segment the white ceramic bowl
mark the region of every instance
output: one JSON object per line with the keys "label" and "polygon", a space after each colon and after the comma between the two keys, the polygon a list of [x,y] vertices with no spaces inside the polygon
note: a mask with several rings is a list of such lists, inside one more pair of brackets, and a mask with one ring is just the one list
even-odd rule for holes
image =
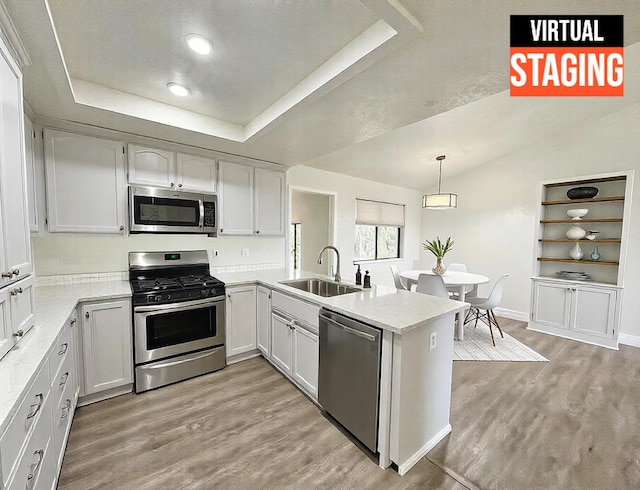
{"label": "white ceramic bowl", "polygon": [[581,208],[577,209],[571,209],[567,210],[567,215],[573,219],[578,220],[583,217],[588,213],[588,209],[584,208]]}

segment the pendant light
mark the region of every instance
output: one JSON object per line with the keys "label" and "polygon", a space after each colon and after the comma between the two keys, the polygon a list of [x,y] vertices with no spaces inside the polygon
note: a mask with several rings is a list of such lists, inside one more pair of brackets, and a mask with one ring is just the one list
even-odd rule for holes
{"label": "pendant light", "polygon": [[442,167],[442,162],[445,158],[445,155],[441,155],[436,157],[440,165],[439,173],[438,190],[438,194],[428,194],[423,196],[422,208],[438,210],[457,208],[457,195],[450,193],[441,193]]}

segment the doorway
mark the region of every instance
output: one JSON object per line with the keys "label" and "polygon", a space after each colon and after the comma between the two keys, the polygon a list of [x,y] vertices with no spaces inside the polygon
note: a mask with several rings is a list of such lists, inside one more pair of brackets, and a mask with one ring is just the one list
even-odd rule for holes
{"label": "doorway", "polygon": [[333,273],[335,257],[331,256],[328,260],[324,260],[321,265],[317,264],[318,256],[323,247],[333,243],[333,195],[314,190],[291,188],[291,201],[289,251],[289,267],[294,269],[328,275]]}

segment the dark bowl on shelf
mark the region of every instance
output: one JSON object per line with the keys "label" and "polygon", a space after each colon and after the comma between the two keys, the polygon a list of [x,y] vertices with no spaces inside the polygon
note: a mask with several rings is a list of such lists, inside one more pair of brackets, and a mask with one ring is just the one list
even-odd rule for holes
{"label": "dark bowl on shelf", "polygon": [[595,197],[598,193],[599,189],[595,187],[578,187],[567,190],[567,197],[570,199],[578,199],[591,198]]}

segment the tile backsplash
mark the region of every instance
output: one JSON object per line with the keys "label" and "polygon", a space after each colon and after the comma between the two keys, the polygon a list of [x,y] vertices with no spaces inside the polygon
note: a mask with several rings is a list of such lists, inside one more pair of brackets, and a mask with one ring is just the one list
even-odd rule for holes
{"label": "tile backsplash", "polygon": [[61,284],[71,284],[97,282],[114,281],[128,280],[129,278],[128,272],[125,271],[121,272],[92,273],[82,274],[55,275],[47,276],[36,276],[34,282],[36,286],[41,286]]}
{"label": "tile backsplash", "polygon": [[[128,271],[122,271],[120,272],[90,273],[84,274],[51,275],[49,276],[36,276],[34,280],[36,286],[43,286],[61,284],[70,284],[111,281],[126,281],[130,278]],[[211,266],[211,275],[218,273],[239,272],[275,269],[285,268],[284,264],[280,262],[274,262],[270,263],[231,265],[213,267],[215,266]]]}

